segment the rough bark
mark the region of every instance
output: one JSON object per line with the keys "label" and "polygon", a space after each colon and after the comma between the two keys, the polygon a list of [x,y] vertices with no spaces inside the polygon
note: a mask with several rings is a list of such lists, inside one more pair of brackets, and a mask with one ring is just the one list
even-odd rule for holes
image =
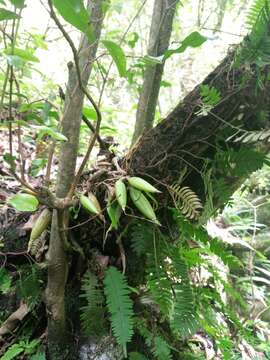
{"label": "rough bark", "polygon": [[[188,167],[189,175],[186,181],[195,191],[200,192],[200,188],[203,182],[198,173],[205,164],[203,158],[213,158],[217,149],[217,142],[221,140],[226,147],[236,147],[234,143],[226,142],[224,132],[236,133],[238,127],[248,130],[259,129],[269,126],[268,118],[263,125],[258,121],[260,112],[269,109],[269,81],[265,81],[264,88],[258,88],[256,81],[258,74],[254,67],[247,68],[243,66],[239,68],[234,68],[233,63],[235,52],[231,52],[213,72],[209,74],[202,84],[214,87],[220,91],[222,100],[205,116],[197,114],[201,107],[200,84],[181,101],[169,115],[154,128],[148,131],[132,149],[126,158],[127,167],[129,172],[143,175],[148,175],[160,182],[171,184],[180,178],[184,167]],[[269,67],[260,68],[261,74],[267,74]],[[233,184],[237,179],[232,180],[232,192],[234,188]]]}
{"label": "rough bark", "polygon": [[[147,67],[144,76],[144,81],[142,87],[137,110],[135,127],[132,142],[133,145],[139,137],[144,131],[153,127],[154,118],[160,89],[160,85],[164,68],[164,63]],[[148,55],[155,57],[161,56],[168,49],[172,30],[172,26],[178,0],[170,0],[166,1],[162,0],[155,0],[150,31],[148,47]]]}
{"label": "rough bark", "polygon": [[[48,348],[51,359],[56,359],[65,358],[64,353],[68,352],[67,343],[68,342],[67,335],[65,309],[65,286],[68,273],[68,267],[67,256],[64,242],[66,235],[63,229],[68,223],[66,211],[58,211],[54,210],[48,255],[48,282],[46,292],[46,301],[48,317]],[[56,197],[63,198],[67,195],[74,177],[79,140],[82,111],[84,96],[78,84],[75,66],[69,63],[69,74],[64,111],[61,124],[62,126],[62,132],[69,140],[62,143],[59,159],[59,167],[56,191]],[[88,8],[91,13],[90,21],[93,25],[95,37],[95,40],[91,45],[85,35],[82,36],[78,53],[81,76],[84,86],[87,84],[90,74],[92,66],[92,62],[95,58],[101,30],[103,18],[102,8],[103,0],[88,0]]]}

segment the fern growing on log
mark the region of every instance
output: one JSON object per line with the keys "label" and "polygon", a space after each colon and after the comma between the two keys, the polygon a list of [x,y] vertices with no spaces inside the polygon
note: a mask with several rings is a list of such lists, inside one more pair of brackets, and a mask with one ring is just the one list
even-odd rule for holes
{"label": "fern growing on log", "polygon": [[136,327],[139,333],[144,339],[147,346],[150,350],[155,358],[158,360],[172,360],[172,356],[170,347],[167,342],[164,338],[157,334],[152,330],[150,331],[147,327],[145,323],[141,318],[141,322],[137,321],[136,323]]}
{"label": "fern growing on log", "polygon": [[187,267],[186,263],[180,255],[178,249],[176,249],[171,252],[170,257],[175,275],[176,279],[177,277],[181,281],[174,285],[174,299],[172,308],[170,316],[170,323],[173,330],[180,334],[180,336],[184,338],[194,334],[198,327],[198,316],[197,318],[195,303]]}
{"label": "fern growing on log", "polygon": [[224,174],[225,176],[240,177],[245,176],[257,170],[263,166],[263,164],[269,164],[269,161],[266,156],[262,153],[244,146],[237,151],[232,149],[225,151],[218,151],[215,157],[215,161],[214,166],[216,170],[217,175]]}
{"label": "fern growing on log", "polygon": [[127,352],[126,344],[130,341],[133,334],[133,320],[132,318],[134,314],[132,301],[129,297],[130,291],[126,280],[123,274],[118,271],[115,267],[108,267],[110,268],[106,271],[106,275],[104,281],[104,290],[106,297],[106,303],[109,311],[111,315],[111,321],[113,333],[119,345],[123,347],[123,351],[126,358]]}
{"label": "fern growing on log", "polygon": [[87,271],[83,277],[82,282],[82,294],[79,296],[86,301],[87,305],[81,307],[80,309],[81,313],[80,317],[82,324],[83,331],[87,335],[98,335],[102,332],[104,323],[103,319],[104,317],[104,312],[102,306],[104,300],[102,292],[98,285],[98,281],[96,276],[89,271]]}
{"label": "fern growing on log", "polygon": [[158,269],[154,268],[150,272],[147,279],[147,287],[149,290],[151,299],[158,305],[161,311],[165,315],[167,315],[171,308],[172,304],[172,286],[167,274],[161,266]]}
{"label": "fern growing on log", "polygon": [[146,254],[149,250],[149,248],[153,245],[154,227],[153,225],[147,222],[137,221],[131,225],[131,235],[130,233],[131,241],[131,247],[137,256],[147,255]]}
{"label": "fern growing on log", "polygon": [[169,187],[169,191],[173,199],[175,206],[178,210],[182,212],[183,215],[189,219],[194,219],[198,218],[201,208],[202,210],[202,205],[200,200],[193,190],[192,190],[188,187],[182,187],[178,184],[173,184],[173,185]]}
{"label": "fern growing on log", "polygon": [[235,64],[237,68],[243,64],[250,64],[254,63],[260,67],[270,62],[270,45],[269,32],[270,10],[270,4],[269,0],[256,0],[252,6],[248,15],[247,20],[247,25],[250,30],[250,34],[246,39],[244,43],[239,49],[236,55]]}
{"label": "fern growing on log", "polygon": [[264,141],[269,142],[270,134],[270,130],[268,129],[269,130],[263,129],[265,130],[257,131],[245,131],[241,136],[235,137],[235,134],[233,137],[233,142],[252,143],[256,143],[260,141]]}

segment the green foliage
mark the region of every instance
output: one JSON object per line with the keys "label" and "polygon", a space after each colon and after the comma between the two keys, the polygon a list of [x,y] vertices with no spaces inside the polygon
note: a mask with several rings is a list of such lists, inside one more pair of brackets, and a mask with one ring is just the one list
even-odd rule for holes
{"label": "green foliage", "polygon": [[179,47],[175,49],[170,49],[165,52],[164,57],[165,61],[167,59],[174,54],[178,53],[182,53],[189,47],[195,48],[200,46],[208,39],[199,33],[200,32],[195,31],[188,35],[181,43],[180,47]]}
{"label": "green foliage", "polygon": [[0,8],[0,21],[12,20],[13,19],[17,19],[20,17],[15,13],[13,12],[3,8]]}
{"label": "green foliage", "polygon": [[194,334],[198,328],[198,321],[196,309],[192,290],[188,273],[188,269],[186,263],[180,255],[179,251],[175,250],[170,255],[174,269],[175,276],[180,281],[173,286],[174,294],[174,300],[170,315],[170,321],[172,329],[178,333],[184,338],[190,336]]}
{"label": "green foliage", "polygon": [[143,354],[136,352],[132,352],[130,353],[129,354],[129,360],[147,360],[147,359]]}
{"label": "green foliage", "polygon": [[45,353],[38,353],[37,354],[30,356],[32,357],[28,360],[46,360],[45,355]]}
{"label": "green foliage", "polygon": [[83,293],[79,296],[86,301],[87,305],[80,307],[81,314],[80,318],[82,323],[82,327],[85,334],[89,336],[92,335],[99,335],[104,329],[104,314],[103,303],[104,301],[102,292],[98,283],[97,277],[88,270],[83,276],[81,289]]}
{"label": "green foliage", "polygon": [[7,270],[3,267],[1,267],[0,270],[0,293],[4,294],[8,293],[11,287],[12,279]]}
{"label": "green foliage", "polygon": [[177,184],[173,184],[169,189],[169,191],[174,201],[175,206],[183,215],[189,219],[194,219],[198,218],[201,208],[202,210],[202,205],[200,200],[193,190],[192,190],[188,187],[181,187],[181,185]]}
{"label": "green foliage", "polygon": [[15,343],[10,347],[0,359],[1,360],[11,360],[17,357],[17,355],[22,354],[20,353],[24,352],[24,348],[21,343]]}
{"label": "green foliage", "polygon": [[18,283],[18,291],[20,296],[28,305],[31,308],[35,306],[40,302],[42,294],[42,288],[41,271],[33,265],[31,266],[23,267],[19,270],[20,276]]}
{"label": "green foliage", "polygon": [[25,0],[10,0],[11,3],[17,8],[22,9],[25,5]]}
{"label": "green foliage", "polygon": [[57,9],[63,18],[69,23],[82,32],[86,34],[91,43],[94,39],[92,26],[89,22],[89,16],[88,12],[84,6],[83,0],[67,0],[64,2],[61,0],[53,0],[53,4]]}
{"label": "green foliage", "polygon": [[122,346],[125,356],[127,356],[127,352],[126,345],[130,341],[133,334],[133,305],[131,299],[129,298],[130,290],[128,287],[127,282],[123,274],[119,272],[116,268],[111,266],[106,272],[106,275],[104,281],[104,290],[106,297],[106,303],[109,311],[111,315],[111,321],[112,325],[113,333],[117,340],[118,344]]}
{"label": "green foliage", "polygon": [[221,94],[219,90],[214,87],[210,87],[207,85],[201,85],[200,88],[200,93],[202,104],[201,103],[201,108],[197,113],[198,115],[207,116],[210,111],[220,102],[221,98]]}
{"label": "green foliage", "polygon": [[11,360],[17,358],[18,355],[24,353],[27,355],[29,355],[33,353],[39,345],[41,340],[35,339],[31,341],[25,341],[23,340],[10,346],[8,349],[0,359],[1,360]]}
{"label": "green foliage", "polygon": [[29,194],[19,193],[8,199],[7,203],[11,205],[17,210],[20,211],[31,212],[36,211],[39,203],[36,197]]}
{"label": "green foliage", "polygon": [[137,329],[140,334],[144,339],[147,346],[150,350],[156,359],[161,360],[172,360],[172,356],[170,347],[164,338],[153,331],[152,332],[153,329],[150,331],[147,327],[142,319],[138,320],[136,324]]}
{"label": "green foliage", "polygon": [[24,61],[27,62],[39,62],[39,59],[35,56],[33,55],[33,51],[32,51],[29,49],[14,48],[8,47],[9,48],[5,49],[5,54],[14,57],[18,57]]}
{"label": "green foliage", "polygon": [[238,150],[229,149],[225,151],[221,150],[217,152],[215,159],[215,169],[218,174],[224,174],[228,176],[237,177],[242,177],[246,176],[255,171],[261,168],[265,163],[268,164],[269,162],[268,158],[261,152],[257,151],[253,149],[243,146]]}
{"label": "green foliage", "polygon": [[130,227],[131,245],[132,249],[136,254],[139,257],[145,255],[146,255],[153,246],[153,244],[154,234],[155,230],[153,225],[149,223],[140,221],[135,221]]}
{"label": "green foliage", "polygon": [[160,265],[152,269],[150,268],[146,269],[149,273],[147,280],[147,287],[149,290],[151,299],[159,306],[160,310],[164,315],[168,315],[169,312],[172,306],[172,287],[171,282],[168,277],[168,275],[163,267]]}
{"label": "green foliage", "polygon": [[270,130],[269,130],[263,129],[265,130],[257,131],[245,131],[242,135],[238,136],[234,136],[229,139],[232,140],[235,142],[246,143],[250,144],[251,143],[257,143],[261,141],[268,142],[269,140],[270,134]]}
{"label": "green foliage", "polygon": [[223,243],[217,239],[212,239],[209,243],[210,249],[210,251],[221,259],[223,263],[229,267],[231,269],[239,269],[242,265],[241,261],[229,251]]}
{"label": "green foliage", "polygon": [[106,48],[111,56],[117,67],[119,74],[121,77],[125,77],[127,76],[127,72],[126,57],[124,52],[122,48],[116,43],[112,41],[106,40],[105,40],[101,42],[103,43],[103,44]]}
{"label": "green foliage", "polygon": [[254,4],[253,4],[247,17],[247,23],[248,27],[251,31],[249,35],[242,46],[241,45],[237,53],[235,61],[235,66],[238,67],[242,64],[250,64],[254,63],[260,67],[270,62],[270,51],[269,28],[270,15],[269,6],[269,0],[255,0]]}

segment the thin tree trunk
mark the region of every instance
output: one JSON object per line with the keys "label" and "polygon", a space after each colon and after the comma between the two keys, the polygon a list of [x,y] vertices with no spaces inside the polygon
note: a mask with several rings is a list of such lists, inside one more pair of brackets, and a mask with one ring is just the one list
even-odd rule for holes
{"label": "thin tree trunk", "polygon": [[[48,282],[46,292],[46,302],[48,317],[48,348],[50,359],[64,359],[64,353],[68,351],[67,342],[67,334],[65,310],[65,286],[68,274],[68,264],[65,246],[66,232],[62,229],[68,226],[68,214],[66,210],[57,212],[55,209],[51,229],[50,242],[48,254]],[[69,67],[69,74],[64,111],[61,124],[62,126],[62,133],[67,137],[68,141],[62,143],[59,158],[59,166],[56,192],[56,196],[63,199],[67,194],[74,178],[80,133],[80,128],[84,95],[78,85],[76,69],[74,65],[70,62]],[[85,86],[88,82],[93,62],[95,58],[101,31],[103,16],[102,8],[103,0],[88,0],[88,9],[91,13],[90,21],[93,25],[95,36],[95,40],[91,45],[85,35],[83,35],[80,43],[78,55],[82,81]]]}
{"label": "thin tree trunk", "polygon": [[228,4],[228,0],[218,0],[217,4],[218,6],[217,22],[214,28],[216,33],[218,31],[221,29],[225,14],[227,5]]}
{"label": "thin tree trunk", "polygon": [[[160,87],[162,77],[164,68],[164,63],[147,67],[145,71],[144,79],[137,110],[135,127],[132,142],[133,145],[139,137],[144,131],[153,127],[153,125]],[[178,0],[155,0],[152,18],[148,47],[148,55],[150,56],[157,57],[163,55],[168,48],[172,30],[172,26]]]}

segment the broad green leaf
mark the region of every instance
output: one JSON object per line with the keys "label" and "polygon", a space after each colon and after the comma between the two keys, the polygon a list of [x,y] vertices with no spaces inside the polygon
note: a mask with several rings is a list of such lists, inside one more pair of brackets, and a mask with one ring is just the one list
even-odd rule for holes
{"label": "broad green leaf", "polygon": [[84,6],[83,0],[53,0],[53,4],[63,18],[70,24],[82,32],[85,33],[89,41],[92,42],[94,38],[93,30],[91,24],[89,23],[90,15]]}
{"label": "broad green leaf", "polygon": [[83,115],[90,119],[95,120],[97,120],[97,114],[95,110],[93,108],[85,106],[84,108],[83,106]]}
{"label": "broad green leaf", "polygon": [[119,73],[121,77],[125,77],[127,76],[126,59],[125,53],[119,45],[112,41],[106,40],[104,40],[103,43],[106,48],[113,59],[117,67]]}
{"label": "broad green leaf", "polygon": [[176,53],[182,53],[189,47],[195,48],[200,46],[208,39],[199,33],[200,32],[194,31],[196,32],[193,32],[184,39],[179,47],[175,49],[170,49],[165,52],[164,57],[165,60],[169,58],[172,55]]}
{"label": "broad green leaf", "polygon": [[16,210],[26,212],[32,212],[36,210],[37,208],[39,203],[36,197],[32,195],[24,193],[20,193],[8,199],[7,203],[14,207]]}
{"label": "broad green leaf", "polygon": [[61,133],[52,129],[52,128],[45,126],[34,126],[39,132],[38,138],[41,138],[44,134],[48,134],[48,135],[57,140],[63,141],[67,141],[68,139]]}
{"label": "broad green leaf", "polygon": [[114,202],[107,207],[107,212],[110,218],[111,222],[111,228],[117,230],[118,228],[119,221],[121,214],[121,208],[118,204],[117,202]]}
{"label": "broad green leaf", "polygon": [[17,8],[23,8],[24,6],[25,0],[10,0],[11,3]]}
{"label": "broad green leaf", "polygon": [[34,56],[30,50],[17,48],[13,49],[13,52],[11,48],[8,48],[5,50],[5,54],[11,56],[16,56],[20,58],[25,61],[35,62],[39,62],[39,59],[35,56]]}
{"label": "broad green leaf", "polygon": [[21,16],[19,16],[15,13],[11,11],[7,10],[3,8],[0,8],[0,21],[15,19],[21,18],[19,17]]}

